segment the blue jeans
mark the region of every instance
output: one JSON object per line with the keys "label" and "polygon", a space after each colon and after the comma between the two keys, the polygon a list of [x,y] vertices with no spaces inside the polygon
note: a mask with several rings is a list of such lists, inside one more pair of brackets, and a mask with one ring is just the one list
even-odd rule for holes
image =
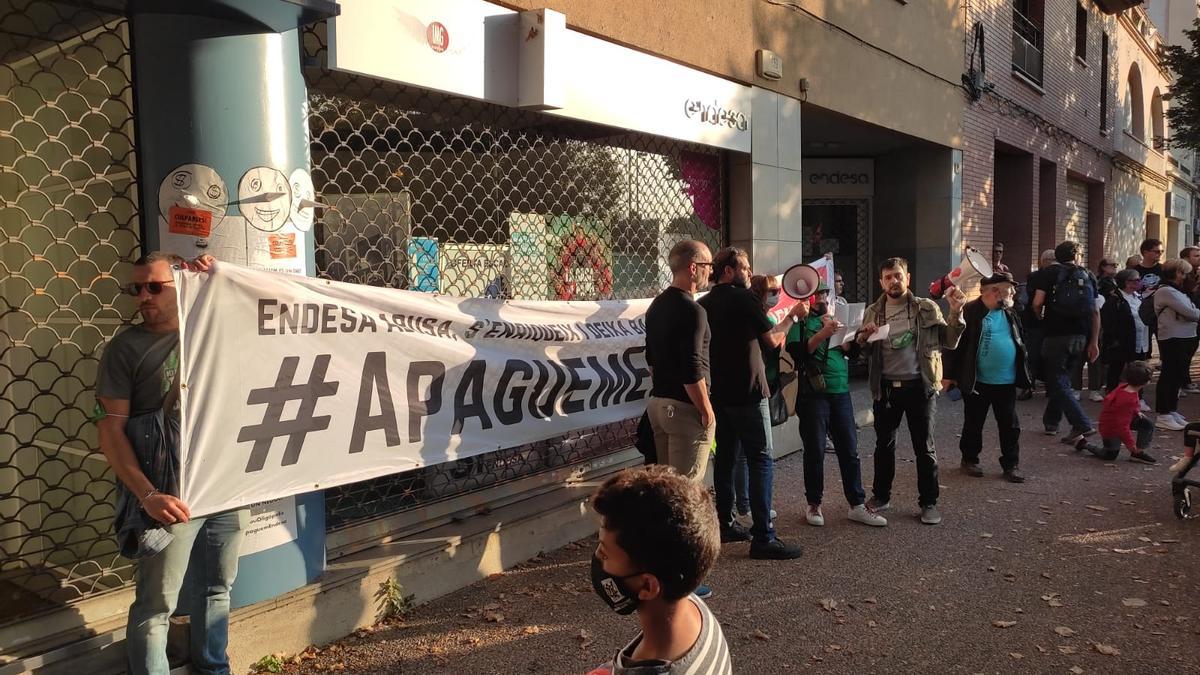
{"label": "blue jeans", "polygon": [[749,493],[749,472],[745,454],[739,445],[736,451],[736,455],[733,484],[734,486],[736,510],[738,514],[747,514],[751,512]]}
{"label": "blue jeans", "polygon": [[169,618],[176,608],[185,574],[190,570],[189,587],[184,589],[190,610],[190,644],[191,666],[194,672],[214,675],[230,673],[227,652],[230,591],[237,573],[239,551],[250,511],[243,509],[190,520],[167,528],[175,537],[168,547],[156,555],[138,560],[135,599],[130,608],[126,635],[128,669],[132,675],[164,675],[170,671],[166,653]]}
{"label": "blue jeans", "polygon": [[797,413],[800,419],[800,429],[804,450],[804,482],[807,502],[811,505],[820,505],[823,499],[824,479],[824,461],[826,437],[831,435],[839,465],[844,496],[851,507],[865,503],[865,495],[861,479],[861,467],[857,447],[857,433],[850,393],[827,393],[798,398]]}
{"label": "blue jeans", "polygon": [[772,441],[768,403],[765,399],[755,403],[733,406],[714,405],[717,445],[714,469],[714,485],[716,493],[716,505],[719,522],[724,527],[731,525],[734,519],[734,470],[739,443],[748,465],[750,506],[753,523],[751,533],[756,542],[766,543],[774,540],[774,530],[770,521],[770,512],[772,501],[773,470]]}
{"label": "blue jeans", "polygon": [[1080,335],[1070,336],[1045,336],[1042,345],[1042,355],[1047,391],[1047,402],[1043,416],[1044,429],[1056,431],[1064,414],[1071,426],[1073,432],[1080,433],[1093,428],[1093,422],[1087,417],[1079,403],[1074,397],[1070,378],[1073,371],[1085,356],[1087,337]]}

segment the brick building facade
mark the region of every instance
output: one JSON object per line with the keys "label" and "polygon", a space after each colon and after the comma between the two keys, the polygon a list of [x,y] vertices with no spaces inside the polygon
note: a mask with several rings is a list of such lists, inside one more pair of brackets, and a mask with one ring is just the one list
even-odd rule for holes
{"label": "brick building facade", "polygon": [[964,121],[963,241],[981,249],[998,240],[1006,243],[1006,261],[1020,280],[1036,262],[1039,252],[1070,236],[1086,245],[1085,259],[1092,265],[1117,247],[1107,226],[1113,213],[1112,160],[1116,83],[1115,42],[1116,18],[1102,14],[1088,0],[977,0],[966,4],[965,73],[972,79]]}

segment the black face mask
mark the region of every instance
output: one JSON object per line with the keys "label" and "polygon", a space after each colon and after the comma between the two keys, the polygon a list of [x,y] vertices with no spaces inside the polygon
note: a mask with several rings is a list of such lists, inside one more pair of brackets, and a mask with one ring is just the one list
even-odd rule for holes
{"label": "black face mask", "polygon": [[641,573],[632,574],[619,577],[606,572],[599,557],[594,552],[592,560],[590,573],[593,587],[596,593],[612,610],[621,615],[628,615],[635,611],[640,603],[636,593],[631,592],[624,583],[624,579],[635,576],[639,576]]}

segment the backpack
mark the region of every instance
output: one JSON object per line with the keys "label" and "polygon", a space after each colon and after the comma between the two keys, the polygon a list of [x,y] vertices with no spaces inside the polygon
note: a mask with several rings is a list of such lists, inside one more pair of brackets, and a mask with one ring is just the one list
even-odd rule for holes
{"label": "backpack", "polygon": [[1155,310],[1154,293],[1152,293],[1143,298],[1139,307],[1138,315],[1142,322],[1149,330],[1151,334],[1156,334],[1158,329],[1157,324],[1158,317],[1167,307]]}
{"label": "backpack", "polygon": [[1091,316],[1096,307],[1096,289],[1089,272],[1084,268],[1074,265],[1062,265],[1052,290],[1050,309],[1058,315],[1066,318],[1081,319]]}

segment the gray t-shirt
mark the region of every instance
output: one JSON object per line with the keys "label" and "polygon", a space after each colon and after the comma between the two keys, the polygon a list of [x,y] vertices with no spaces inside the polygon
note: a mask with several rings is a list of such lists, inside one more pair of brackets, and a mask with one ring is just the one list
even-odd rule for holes
{"label": "gray t-shirt", "polygon": [[[916,325],[912,312],[911,305],[907,303],[897,308],[885,303],[884,308],[885,321],[889,327],[889,336],[882,341],[883,375],[885,379],[907,380],[921,377],[917,356],[915,335]],[[907,345],[899,349],[893,348],[893,341],[898,341],[907,331],[915,331]]]}
{"label": "gray t-shirt", "polygon": [[[167,393],[173,384],[177,386],[179,332],[175,331],[160,333],[148,331],[138,324],[117,334],[105,348],[101,357],[97,380],[96,393],[98,397],[130,401],[130,416],[135,416],[154,412],[162,407]],[[178,416],[178,397],[170,413]]]}
{"label": "gray t-shirt", "polygon": [[719,622],[704,603],[693,594],[688,598],[699,609],[702,619],[701,630],[696,641],[684,656],[674,662],[662,661],[634,661],[631,656],[642,639],[641,632],[619,652],[607,668],[612,675],[680,675],[687,673],[703,673],[715,675],[733,675],[729,650]]}

